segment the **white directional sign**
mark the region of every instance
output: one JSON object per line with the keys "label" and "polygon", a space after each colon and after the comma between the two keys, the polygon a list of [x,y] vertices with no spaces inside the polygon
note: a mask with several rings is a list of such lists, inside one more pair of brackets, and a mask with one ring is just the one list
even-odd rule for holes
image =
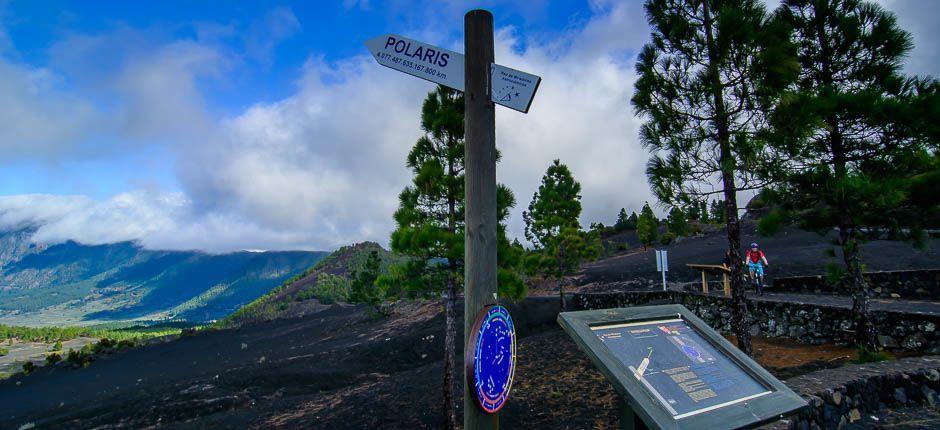
{"label": "white directional sign", "polygon": [[[459,91],[464,91],[465,83],[465,55],[393,34],[368,39],[365,44],[379,64],[424,79],[452,88]],[[493,102],[527,114],[540,83],[541,77],[493,63],[490,68],[491,78],[490,98]]]}
{"label": "white directional sign", "polygon": [[448,50],[393,34],[382,36],[368,40],[364,43],[376,59],[382,65],[424,79],[461,91],[465,90],[465,77],[464,55]]}
{"label": "white directional sign", "polygon": [[530,107],[541,80],[538,76],[499,65],[495,63],[491,65],[491,80],[492,84],[491,99],[493,102],[527,114]]}

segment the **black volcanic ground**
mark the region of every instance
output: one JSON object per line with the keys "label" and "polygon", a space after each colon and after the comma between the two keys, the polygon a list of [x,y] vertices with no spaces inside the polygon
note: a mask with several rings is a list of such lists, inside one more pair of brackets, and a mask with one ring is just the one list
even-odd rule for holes
{"label": "black volcanic ground", "polygon": [[[134,428],[157,426],[173,428],[438,428],[440,421],[439,403],[442,377],[443,320],[437,302],[420,303],[400,303],[389,318],[374,318],[361,307],[334,306],[314,315],[247,326],[240,329],[212,331],[103,357],[83,369],[58,367],[0,381],[0,429],[16,428],[32,422],[37,428]],[[512,396],[502,416],[503,428],[616,428],[614,395],[609,385],[560,330],[551,325],[520,334],[519,365]],[[790,229],[779,237],[759,239],[770,256],[772,273],[796,274],[819,273],[828,261],[822,250],[830,245],[819,235]],[[935,240],[930,250],[916,251],[906,243],[875,241],[864,246],[868,267],[873,270],[939,267]],[[581,278],[582,283],[627,280],[638,276],[655,277],[652,251],[633,250],[586,266]],[[719,231],[706,237],[688,239],[670,247],[673,280],[694,281],[693,274],[681,270],[683,263],[718,261],[724,247]]]}

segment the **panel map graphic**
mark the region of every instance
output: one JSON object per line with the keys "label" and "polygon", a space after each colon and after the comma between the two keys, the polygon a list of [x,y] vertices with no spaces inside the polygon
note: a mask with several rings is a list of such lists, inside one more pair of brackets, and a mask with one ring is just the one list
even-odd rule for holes
{"label": "panel map graphic", "polygon": [[743,369],[708,342],[682,319],[659,320],[592,327],[595,334],[669,412],[675,419],[679,419],[769,394],[769,389],[747,373]]}

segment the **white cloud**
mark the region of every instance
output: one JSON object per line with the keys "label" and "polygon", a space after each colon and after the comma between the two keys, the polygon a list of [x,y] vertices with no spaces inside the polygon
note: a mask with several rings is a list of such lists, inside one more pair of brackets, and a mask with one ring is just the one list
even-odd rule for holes
{"label": "white cloud", "polygon": [[[398,194],[411,178],[404,164],[406,154],[419,136],[420,104],[432,85],[380,66],[366,55],[330,62],[314,56],[305,63],[292,95],[274,102],[257,104],[221,120],[212,114],[200,88],[202,80],[225,80],[228,72],[239,65],[239,55],[214,46],[216,36],[155,45],[142,33],[120,28],[115,34],[99,36],[73,35],[53,48],[52,64],[89,91],[80,97],[56,88],[54,73],[0,62],[0,71],[21,83],[33,82],[34,93],[0,79],[0,100],[39,119],[16,119],[0,108],[0,121],[26,125],[0,132],[0,150],[10,154],[27,133],[43,133],[33,139],[52,157],[68,158],[88,149],[89,130],[98,130],[131,150],[140,145],[162,145],[175,157],[180,190],[134,190],[99,201],[80,196],[20,196],[0,198],[0,228],[30,220],[45,223],[35,238],[48,242],[72,239],[91,244],[134,239],[151,248],[226,251],[240,249],[326,249],[359,240],[388,241]],[[543,81],[529,115],[497,107],[497,144],[503,155],[497,178],[514,190],[519,203],[510,220],[510,233],[522,237],[521,216],[548,165],[556,157],[568,164],[583,187],[583,223],[612,222],[620,207],[636,210],[651,196],[644,172],[647,155],[637,141],[639,121],[629,104],[634,79],[633,57],[649,36],[640,2],[614,3],[599,1],[592,4],[595,16],[552,39],[525,39],[512,28],[497,29],[497,62],[542,76]],[[102,104],[89,101],[101,93],[116,101]],[[459,47],[460,38],[434,42]],[[49,118],[56,109],[73,109],[57,118]],[[230,32],[216,29],[208,32],[231,38]],[[260,52],[271,51],[262,43]]]}
{"label": "white cloud", "polygon": [[89,153],[99,152],[101,148],[91,139],[97,132],[98,127],[104,125],[101,117],[92,104],[61,89],[61,78],[48,69],[25,66],[0,59],[0,161],[4,164],[28,158],[44,160],[65,157],[73,157]]}

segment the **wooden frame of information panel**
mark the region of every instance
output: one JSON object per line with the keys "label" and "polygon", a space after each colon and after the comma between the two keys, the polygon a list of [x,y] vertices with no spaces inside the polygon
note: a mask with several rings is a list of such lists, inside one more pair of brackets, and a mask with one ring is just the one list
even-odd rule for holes
{"label": "wooden frame of information panel", "polygon": [[[805,406],[805,401],[681,304],[639,307],[567,312],[559,314],[558,322],[568,334],[590,358],[631,408],[650,428],[683,430],[704,429],[714,430],[723,429],[752,428],[783,417]],[[680,319],[706,341],[721,355],[742,370],[749,376],[767,388],[768,393],[734,402],[699,413],[691,414],[678,418],[671,414],[653,392],[641,383],[641,379],[634,374],[595,333],[597,328],[646,322],[652,322]]]}

